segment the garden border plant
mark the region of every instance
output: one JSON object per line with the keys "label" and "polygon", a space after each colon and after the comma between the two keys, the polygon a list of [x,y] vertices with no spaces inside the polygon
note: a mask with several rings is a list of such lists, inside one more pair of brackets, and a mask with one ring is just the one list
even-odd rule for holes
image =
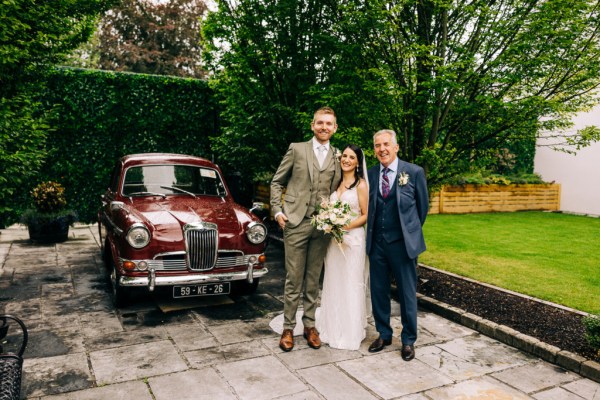
{"label": "garden border plant", "polygon": [[598,357],[600,357],[600,315],[590,315],[582,319],[582,322],[585,328],[585,337],[588,342],[597,352]]}

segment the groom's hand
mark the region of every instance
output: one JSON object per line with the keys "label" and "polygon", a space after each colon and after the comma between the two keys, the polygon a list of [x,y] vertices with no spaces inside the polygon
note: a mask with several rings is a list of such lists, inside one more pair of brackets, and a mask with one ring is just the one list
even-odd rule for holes
{"label": "groom's hand", "polygon": [[288,218],[283,213],[279,213],[276,217],[276,220],[278,224],[282,229],[284,228],[286,223],[288,220]]}

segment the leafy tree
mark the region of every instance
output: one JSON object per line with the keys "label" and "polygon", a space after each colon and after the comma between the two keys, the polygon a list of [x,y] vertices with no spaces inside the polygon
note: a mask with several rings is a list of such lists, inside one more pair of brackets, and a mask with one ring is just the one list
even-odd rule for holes
{"label": "leafy tree", "polygon": [[48,113],[40,110],[34,97],[40,92],[43,79],[39,79],[48,66],[61,60],[64,55],[86,40],[92,34],[95,16],[109,6],[109,0],[58,0],[49,2],[32,0],[9,0],[3,2],[0,8],[0,172],[0,227],[5,225],[7,219],[11,219],[12,201],[19,193],[22,186],[39,168],[45,156],[44,143],[49,127],[46,123]]}
{"label": "leafy tree", "polygon": [[[475,165],[486,166],[494,163],[500,149],[520,143],[532,143],[540,132],[568,127],[573,112],[591,107],[595,101],[593,91],[598,86],[600,69],[599,30],[600,3],[596,1],[515,0],[507,1],[382,1],[352,1],[348,3],[341,29],[350,42],[368,38],[361,46],[359,60],[368,61],[359,67],[359,71],[377,71],[376,80],[366,74],[363,83],[381,95],[376,97],[389,117],[385,123],[401,134],[402,157],[422,163],[429,171],[432,183],[440,182]],[[600,138],[599,129],[595,129],[595,139]]]}
{"label": "leafy tree", "polygon": [[[306,104],[328,103],[336,108],[341,124],[337,140],[348,139],[370,150],[372,132],[382,128],[391,128],[398,132],[402,158],[419,163],[427,169],[430,184],[435,186],[455,175],[474,168],[494,165],[504,148],[529,150],[540,132],[568,129],[572,113],[590,108],[595,103],[594,92],[600,81],[600,2],[585,0],[396,0],[347,0],[326,8],[314,25],[305,24],[300,32],[289,33],[290,21],[316,18],[317,14],[307,11],[316,5],[309,1],[299,1],[294,9],[286,0],[269,2],[268,6],[257,0],[242,0],[233,5],[222,0],[205,33],[213,43],[226,43],[230,53],[212,51],[226,60],[216,75],[215,86],[219,87],[228,113],[237,113],[228,122],[228,134],[218,139],[224,148],[246,144],[248,121],[268,116],[271,126],[264,126],[275,140],[263,142],[263,149],[278,160],[285,147],[276,136],[291,125],[299,126],[291,116],[306,115]],[[314,42],[324,48],[327,59],[309,59],[302,74],[286,65],[287,58],[281,56],[293,49],[304,55]],[[600,139],[598,128],[588,128],[570,139],[579,146]],[[273,95],[273,87],[283,88],[297,85],[293,104]],[[287,121],[277,122],[269,115],[287,106]],[[283,68],[271,68],[278,63],[285,63]]]}
{"label": "leafy tree", "polygon": [[336,39],[330,16],[337,13],[337,0],[312,0],[308,1],[286,0],[271,1],[255,0],[219,0],[218,11],[209,14],[203,26],[205,57],[212,74],[211,83],[223,104],[221,134],[214,138],[213,145],[222,163],[237,169],[249,180],[263,173],[273,172],[290,142],[301,140],[311,133],[308,124],[315,109],[322,105],[317,88],[327,86],[336,49]]}
{"label": "leafy tree", "polygon": [[109,70],[189,77],[203,77],[205,73],[201,65],[200,20],[207,8],[203,0],[173,0],[166,2],[156,2],[148,0],[122,0],[118,6],[108,11],[101,20],[97,34],[97,46],[91,51],[91,57],[98,59],[98,68]]}

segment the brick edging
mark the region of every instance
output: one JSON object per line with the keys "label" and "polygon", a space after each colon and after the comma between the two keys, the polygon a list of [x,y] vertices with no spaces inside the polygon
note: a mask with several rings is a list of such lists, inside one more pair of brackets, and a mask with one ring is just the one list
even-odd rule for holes
{"label": "brick edging", "polygon": [[417,292],[418,304],[438,315],[477,331],[501,342],[534,355],[546,361],[600,383],[600,363],[591,360],[541,341],[533,337],[519,332],[507,326],[496,323],[424,295]]}

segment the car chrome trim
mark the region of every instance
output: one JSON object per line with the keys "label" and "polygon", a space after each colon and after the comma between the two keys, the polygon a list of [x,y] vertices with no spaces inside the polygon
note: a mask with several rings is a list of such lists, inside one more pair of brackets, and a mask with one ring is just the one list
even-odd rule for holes
{"label": "car chrome trim", "polygon": [[186,252],[186,256],[185,260],[188,268],[193,271],[204,271],[213,269],[216,265],[218,256],[218,228],[217,224],[205,222],[201,222],[189,223],[184,225],[183,229]]}
{"label": "car chrome trim", "polygon": [[[147,246],[152,240],[152,235],[149,229],[143,223],[139,222],[135,222],[128,228],[125,239],[130,246],[135,249],[141,249]],[[140,228],[146,231],[148,235],[148,241],[142,246],[135,246],[129,241],[129,237],[128,236],[130,232],[136,228]]]}
{"label": "car chrome trim", "polygon": [[[154,276],[153,283],[154,286],[169,286],[181,284],[198,284],[218,282],[229,281],[248,280],[248,274],[246,270],[241,272],[223,273],[204,275],[169,276]],[[119,286],[134,287],[148,287],[150,284],[150,280],[149,276],[135,277],[120,276],[119,281]],[[268,269],[265,267],[260,269],[254,269],[252,275],[253,279],[259,278],[268,273]]]}
{"label": "car chrome trim", "polygon": [[[248,225],[246,229],[246,235],[249,241],[254,244],[260,244],[264,242],[267,239],[268,235],[268,231],[265,225],[261,223],[255,221],[251,221]],[[259,242],[255,242],[250,239],[250,237],[249,233],[252,227],[254,227],[255,226],[261,226],[263,229],[265,234],[263,239]]]}
{"label": "car chrome trim", "polygon": [[112,220],[106,212],[107,211],[103,211],[103,212],[105,219],[111,227],[115,232],[117,234],[120,236],[123,234],[123,230],[118,227]]}
{"label": "car chrome trim", "polygon": [[124,208],[124,203],[120,201],[111,201],[110,203],[110,207],[111,211],[116,211]]}
{"label": "car chrome trim", "polygon": [[[157,271],[188,271],[186,260],[184,258],[186,252],[172,252],[170,253],[162,253],[158,255],[153,259],[143,260],[130,260],[137,264],[142,261],[146,261],[148,270],[153,269]],[[238,266],[247,266],[251,257],[259,258],[260,254],[251,254],[245,255],[239,251],[229,251],[239,253],[240,255],[233,257],[218,257],[214,269],[226,268],[230,268]],[[182,259],[176,259],[172,260],[166,259],[157,259],[158,257],[167,255],[181,255]],[[119,258],[120,264],[127,259]],[[219,255],[225,252],[219,251]]]}

